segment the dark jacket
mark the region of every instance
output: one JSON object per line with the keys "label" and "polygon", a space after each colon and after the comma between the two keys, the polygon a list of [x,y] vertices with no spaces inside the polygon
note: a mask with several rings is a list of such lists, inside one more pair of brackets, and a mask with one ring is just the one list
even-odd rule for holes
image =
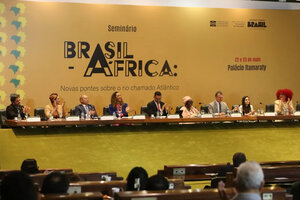
{"label": "dark jacket", "polygon": [[[157,111],[158,111],[156,104],[154,101],[154,100],[150,102],[147,104],[147,113],[150,117],[152,114],[155,116],[157,115]],[[167,116],[167,112],[165,108],[163,111],[163,115],[162,113],[163,116]],[[160,102],[160,108],[162,108],[165,103],[164,102]]]}
{"label": "dark jacket", "polygon": [[20,112],[21,118],[24,119],[25,119],[25,113],[23,111],[23,107],[22,105],[16,106],[12,104],[8,106],[7,105],[6,111],[6,115],[7,119],[15,119],[13,118],[18,117],[18,112]]}
{"label": "dark jacket", "polygon": [[[81,104],[75,107],[75,115],[77,116],[81,116],[82,112],[84,115],[85,116],[87,114],[85,109],[83,105]],[[95,109],[94,105],[88,104],[86,105],[90,111],[95,111],[95,114],[91,116],[94,117],[96,117],[94,118],[98,117],[97,113]]]}

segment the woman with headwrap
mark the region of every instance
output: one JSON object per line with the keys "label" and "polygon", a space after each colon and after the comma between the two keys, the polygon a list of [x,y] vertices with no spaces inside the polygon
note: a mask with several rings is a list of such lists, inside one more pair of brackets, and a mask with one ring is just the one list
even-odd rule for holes
{"label": "woman with headwrap", "polygon": [[63,102],[60,106],[60,99],[57,93],[52,93],[49,97],[49,99],[51,103],[51,105],[46,105],[45,108],[45,114],[48,119],[51,117],[49,116],[53,116],[53,118],[61,118],[65,117],[65,112],[64,108],[65,102]]}
{"label": "woman with headwrap", "polygon": [[199,112],[193,105],[193,101],[191,97],[190,96],[186,96],[183,98],[183,102],[184,106],[182,106],[180,110],[184,111],[182,113],[182,117],[185,118],[193,118],[197,116]]}

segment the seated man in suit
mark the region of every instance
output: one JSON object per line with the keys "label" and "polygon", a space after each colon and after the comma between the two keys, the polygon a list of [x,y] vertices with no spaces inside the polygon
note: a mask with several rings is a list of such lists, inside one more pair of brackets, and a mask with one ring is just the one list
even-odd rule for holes
{"label": "seated man in suit", "polygon": [[225,115],[229,109],[226,103],[224,102],[223,101],[223,93],[221,91],[217,91],[215,95],[215,100],[209,104],[209,113],[213,114],[214,113],[218,113],[220,115]]}
{"label": "seated man in suit", "polygon": [[232,165],[229,163],[227,163],[227,165],[223,167],[221,167],[219,171],[218,176],[225,177],[227,172],[233,172],[233,170],[235,167],[239,167],[240,165],[241,164],[247,161],[246,156],[245,154],[241,152],[238,152],[234,154],[232,159],[233,163],[233,165]]}
{"label": "seated man in suit", "polygon": [[165,106],[168,105],[161,101],[161,92],[157,91],[154,94],[154,100],[148,103],[147,106],[147,112],[150,117],[152,115],[157,116],[157,111],[161,116],[165,116],[167,115],[170,108],[170,106]]}
{"label": "seated man in suit", "polygon": [[75,107],[75,114],[76,116],[80,116],[81,117],[83,115],[85,119],[87,115],[91,117],[92,118],[96,118],[98,117],[94,105],[89,104],[89,100],[87,95],[81,95],[80,97],[80,101],[81,105],[80,103],[79,105]]}
{"label": "seated man in suit", "polygon": [[21,105],[21,101],[20,96],[19,94],[12,94],[10,98],[11,103],[6,109],[6,113],[7,119],[14,119],[16,117],[22,117],[20,118],[25,119],[26,113],[27,115],[30,109],[31,108]]}

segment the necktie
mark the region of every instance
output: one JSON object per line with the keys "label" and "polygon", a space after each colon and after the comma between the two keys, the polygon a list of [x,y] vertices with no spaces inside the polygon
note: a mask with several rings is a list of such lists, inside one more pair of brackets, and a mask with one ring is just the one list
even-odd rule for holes
{"label": "necktie", "polygon": [[157,110],[160,111],[160,105],[161,104],[157,103]]}
{"label": "necktie", "polygon": [[221,113],[221,103],[219,102],[218,101],[219,105],[219,113]]}
{"label": "necktie", "polygon": [[88,106],[84,105],[84,107],[87,115],[89,113],[89,109]]}

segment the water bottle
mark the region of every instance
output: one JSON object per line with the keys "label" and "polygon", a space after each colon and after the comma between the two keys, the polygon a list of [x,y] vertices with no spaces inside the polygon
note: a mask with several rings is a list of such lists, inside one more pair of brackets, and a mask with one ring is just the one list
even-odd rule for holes
{"label": "water bottle", "polygon": [[229,118],[230,116],[230,111],[228,110],[227,109],[226,113]]}
{"label": "water bottle", "polygon": [[53,120],[53,117],[51,112],[49,112],[49,119],[50,121]]}
{"label": "water bottle", "polygon": [[23,119],[21,117],[20,110],[18,108],[18,120],[19,120]]}
{"label": "water bottle", "polygon": [[158,119],[160,116],[160,112],[158,110],[156,116]]}
{"label": "water bottle", "polygon": [[201,110],[201,115],[204,115],[205,114],[204,110]]}
{"label": "water bottle", "polygon": [[113,112],[113,119],[114,119],[118,118],[116,116],[116,114],[117,113]]}
{"label": "water bottle", "polygon": [[84,117],[84,114],[85,113],[81,112],[81,118],[82,120],[86,117]]}
{"label": "water bottle", "polygon": [[289,115],[289,110],[290,109],[286,108],[285,115]]}

